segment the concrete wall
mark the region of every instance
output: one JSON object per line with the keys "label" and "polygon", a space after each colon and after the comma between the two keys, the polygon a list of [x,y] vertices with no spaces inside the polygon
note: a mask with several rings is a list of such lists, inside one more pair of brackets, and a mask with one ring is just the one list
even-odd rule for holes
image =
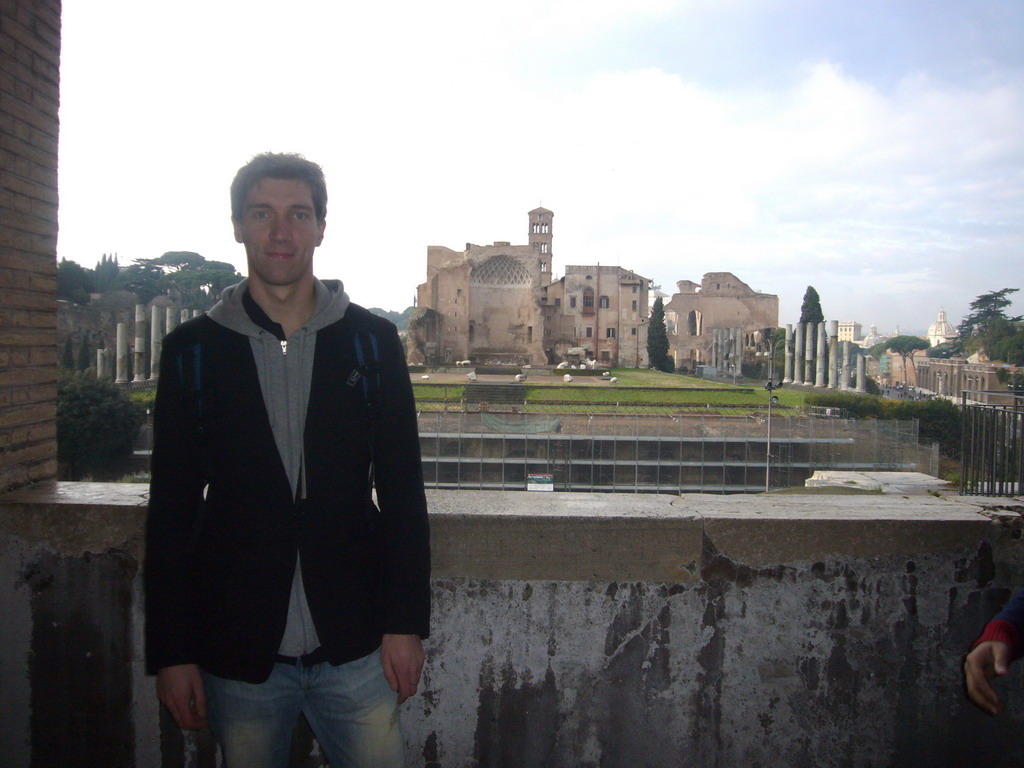
{"label": "concrete wall", "polygon": [[[818,766],[1015,766],[1024,763],[1024,686],[1018,669],[1002,685],[1009,711],[995,721],[972,710],[961,694],[960,655],[1021,578],[1022,503],[893,496],[645,496],[460,492],[430,492],[434,544],[434,619],[422,692],[403,708],[408,766],[467,768],[471,766]],[[151,680],[141,675],[139,571],[146,488],[132,485],[60,484],[21,489],[0,499],[0,752],[5,766],[213,766],[214,749],[207,734],[183,739],[155,704]],[[305,727],[299,729],[293,766],[315,767],[321,761]]]}
{"label": "concrete wall", "polygon": [[57,167],[60,31],[60,1],[5,0],[0,6],[0,255],[0,448],[5,454],[0,466],[0,491],[56,476],[56,309]]}

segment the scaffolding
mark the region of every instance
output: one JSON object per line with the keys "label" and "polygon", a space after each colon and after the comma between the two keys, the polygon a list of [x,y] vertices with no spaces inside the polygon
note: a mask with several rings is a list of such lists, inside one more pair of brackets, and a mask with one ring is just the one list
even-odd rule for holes
{"label": "scaffolding", "polygon": [[546,485],[560,491],[655,493],[763,493],[770,445],[771,488],[800,485],[817,470],[914,471],[938,474],[938,446],[918,446],[918,421],[830,419],[802,417],[773,418],[770,444],[766,416],[616,414],[447,412],[420,412],[419,432],[427,488],[502,490],[523,490],[536,478],[546,478]]}

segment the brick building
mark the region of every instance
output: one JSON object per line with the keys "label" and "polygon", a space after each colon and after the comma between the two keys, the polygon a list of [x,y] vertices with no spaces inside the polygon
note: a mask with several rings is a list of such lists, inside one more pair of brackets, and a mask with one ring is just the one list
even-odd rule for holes
{"label": "brick building", "polygon": [[60,0],[26,2],[16,1],[0,3],[0,254],[0,447],[5,455],[0,471],[0,491],[56,477],[57,324],[56,283],[58,109],[59,105]]}
{"label": "brick building", "polygon": [[417,288],[417,308],[409,322],[408,360],[412,364],[444,364],[467,359],[477,364],[538,365],[593,359],[608,367],[645,365],[647,302],[649,280],[621,267],[593,266],[566,266],[565,276],[552,282],[553,212],[539,207],[528,213],[528,243],[521,246],[502,241],[483,246],[468,243],[462,252],[441,246],[427,247],[427,280]]}

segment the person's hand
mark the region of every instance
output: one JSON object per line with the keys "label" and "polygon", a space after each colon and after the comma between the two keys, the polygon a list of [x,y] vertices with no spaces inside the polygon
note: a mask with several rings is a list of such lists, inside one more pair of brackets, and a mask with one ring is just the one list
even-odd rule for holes
{"label": "person's hand", "polygon": [[1002,702],[990,683],[994,677],[1006,675],[1009,669],[1010,657],[1010,649],[1007,643],[999,641],[987,641],[979,644],[966,656],[964,665],[967,693],[972,703],[984,712],[993,716],[1000,714],[1003,708]]}
{"label": "person's hand", "polygon": [[402,703],[416,692],[424,661],[424,653],[421,640],[418,635],[394,634],[385,634],[382,639],[381,652],[381,661],[385,676],[391,688],[398,693],[398,704]]}
{"label": "person's hand", "polygon": [[199,730],[207,727],[207,710],[205,693],[198,666],[192,664],[164,667],[158,671],[156,683],[158,699],[168,708],[179,728],[189,730]]}

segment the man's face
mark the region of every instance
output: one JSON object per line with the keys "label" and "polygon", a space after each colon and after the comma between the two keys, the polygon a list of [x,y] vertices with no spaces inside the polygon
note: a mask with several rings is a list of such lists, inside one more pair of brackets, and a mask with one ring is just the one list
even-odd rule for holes
{"label": "man's face", "polygon": [[313,275],[312,260],[314,250],[322,242],[326,221],[317,221],[310,189],[303,181],[267,178],[255,185],[248,193],[243,206],[241,222],[234,222],[235,239],[246,247],[249,281],[258,281],[267,286],[291,286]]}

